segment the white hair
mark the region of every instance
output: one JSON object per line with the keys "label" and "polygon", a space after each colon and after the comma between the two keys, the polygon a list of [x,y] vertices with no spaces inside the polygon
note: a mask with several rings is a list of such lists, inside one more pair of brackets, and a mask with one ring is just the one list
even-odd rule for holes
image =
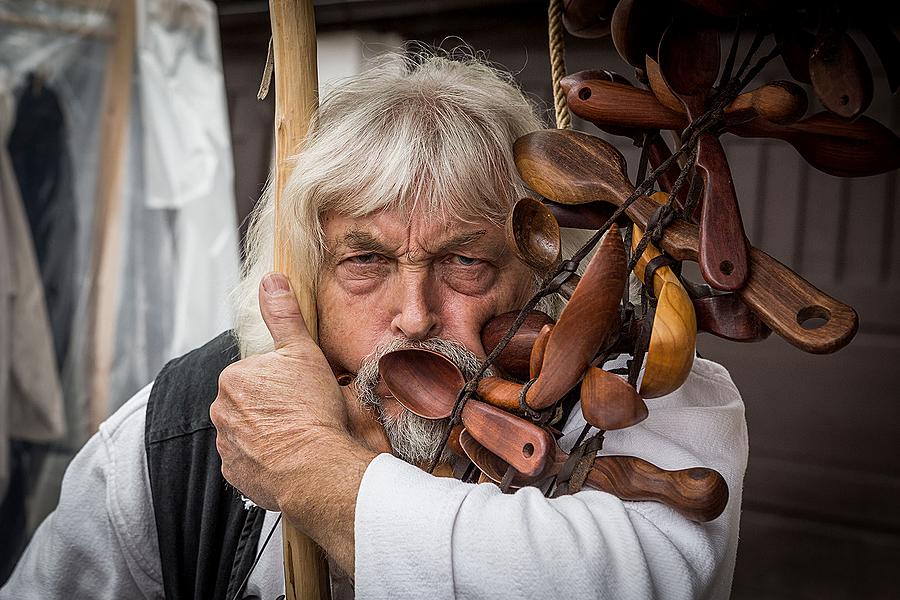
{"label": "white hair", "polygon": [[[516,199],[534,195],[519,178],[513,159],[513,142],[519,137],[544,126],[535,109],[509,75],[472,56],[452,57],[431,52],[383,57],[376,66],[335,86],[319,107],[300,151],[293,158],[293,168],[281,200],[284,242],[306,271],[297,274],[314,285],[326,252],[321,216],[326,210],[349,216],[361,216],[385,209],[470,221],[482,218],[501,226]],[[271,180],[254,210],[248,231],[243,276],[234,294],[236,319],[235,328],[243,357],[272,350],[272,340],[258,309],[258,286],[263,276],[274,268],[274,195]],[[564,252],[571,252],[577,244],[564,238]]]}

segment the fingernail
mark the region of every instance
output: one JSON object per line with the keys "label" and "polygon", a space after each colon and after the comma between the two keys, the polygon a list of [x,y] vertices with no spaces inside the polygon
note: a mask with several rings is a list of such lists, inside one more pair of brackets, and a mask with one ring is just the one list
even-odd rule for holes
{"label": "fingernail", "polygon": [[290,286],[289,282],[285,276],[279,273],[269,273],[264,278],[262,282],[263,288],[269,296],[278,296],[290,291]]}

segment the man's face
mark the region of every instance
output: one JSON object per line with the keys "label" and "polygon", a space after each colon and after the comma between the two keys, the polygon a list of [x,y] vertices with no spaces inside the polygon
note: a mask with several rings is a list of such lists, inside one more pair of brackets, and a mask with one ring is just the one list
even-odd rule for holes
{"label": "man's face", "polygon": [[[482,359],[486,354],[480,340],[480,332],[486,321],[501,313],[520,308],[533,292],[533,274],[506,246],[503,229],[488,222],[468,223],[405,215],[394,211],[382,211],[358,219],[331,213],[322,216],[328,251],[318,285],[319,343],[334,368],[356,373],[364,359],[378,346],[396,338],[416,341],[437,337],[459,342]],[[389,414],[398,414],[400,406],[389,399],[382,408]]]}

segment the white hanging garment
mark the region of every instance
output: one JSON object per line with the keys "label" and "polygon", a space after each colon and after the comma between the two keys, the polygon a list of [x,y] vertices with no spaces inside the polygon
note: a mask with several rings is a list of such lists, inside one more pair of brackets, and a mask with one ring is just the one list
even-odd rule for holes
{"label": "white hanging garment", "polygon": [[47,315],[41,278],[28,224],[15,176],[6,148],[6,142],[14,120],[14,104],[4,71],[0,71],[0,498],[4,497],[9,479],[9,438],[37,442],[51,441],[61,437],[65,430],[62,394],[53,346],[53,339]]}
{"label": "white hanging garment", "polygon": [[234,204],[232,156],[215,7],[206,0],[138,0],[134,97],[123,194],[122,257],[119,280],[115,354],[108,397],[110,413],[138,389],[151,380],[165,362],[200,345],[233,325],[229,295],[239,276],[238,231]]}

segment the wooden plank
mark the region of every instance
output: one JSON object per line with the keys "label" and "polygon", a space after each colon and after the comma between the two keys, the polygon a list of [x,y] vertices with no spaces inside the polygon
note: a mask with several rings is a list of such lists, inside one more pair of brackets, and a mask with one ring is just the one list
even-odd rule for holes
{"label": "wooden plank", "polygon": [[107,415],[109,404],[109,379],[114,351],[118,284],[117,275],[122,254],[120,247],[124,164],[131,103],[132,69],[135,51],[135,0],[121,0],[116,18],[117,37],[110,54],[105,83],[99,157],[97,200],[94,217],[94,247],[92,255],[91,305],[91,327],[93,343],[89,407],[89,432],[94,433]]}

